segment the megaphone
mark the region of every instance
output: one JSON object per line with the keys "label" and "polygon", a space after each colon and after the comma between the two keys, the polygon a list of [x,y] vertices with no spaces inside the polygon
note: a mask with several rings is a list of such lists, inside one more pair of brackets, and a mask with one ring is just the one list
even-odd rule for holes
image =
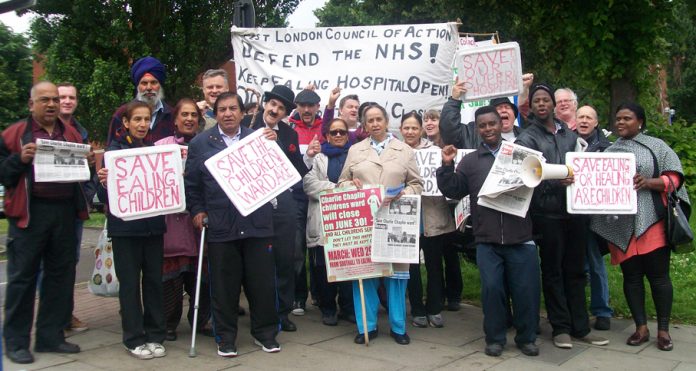
{"label": "megaphone", "polygon": [[562,164],[548,164],[539,157],[538,156],[530,155],[525,158],[521,164],[521,172],[520,177],[525,185],[530,188],[533,188],[539,185],[543,180],[552,179],[563,179],[573,175],[573,171],[570,166]]}

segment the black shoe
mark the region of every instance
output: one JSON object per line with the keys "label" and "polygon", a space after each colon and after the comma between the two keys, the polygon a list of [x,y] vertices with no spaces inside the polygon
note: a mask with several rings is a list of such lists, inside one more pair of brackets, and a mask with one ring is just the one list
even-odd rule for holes
{"label": "black shoe", "polygon": [[397,334],[394,332],[390,330],[390,336],[394,339],[396,343],[402,345],[406,345],[410,344],[410,337],[406,334],[408,333],[401,334]]}
{"label": "black shoe", "polygon": [[297,328],[295,324],[287,318],[281,318],[280,320],[281,330],[287,332],[292,332],[297,331]]}
{"label": "black shoe", "polygon": [[596,317],[594,328],[597,330],[605,331],[610,330],[611,324],[610,317]]}
{"label": "black shoe", "polygon": [[29,364],[34,362],[34,357],[28,349],[21,348],[16,350],[12,351],[7,350],[6,355],[13,363],[22,364]]}
{"label": "black shoe", "polygon": [[324,325],[331,326],[337,326],[338,322],[338,318],[336,314],[323,314],[322,317],[322,322]]}
{"label": "black shoe", "polygon": [[37,345],[35,347],[35,351],[40,353],[44,353],[48,352],[53,353],[61,353],[72,354],[80,352],[80,347],[76,344],[71,343],[67,342],[64,342],[52,347],[44,347]]}
{"label": "black shoe", "polygon": [[246,315],[246,312],[244,308],[240,306],[239,305],[238,312],[238,316],[242,316]]}
{"label": "black shoe", "polygon": [[354,324],[356,323],[356,319],[355,315],[351,313],[349,314],[339,313],[338,315],[338,319],[347,321]]}
{"label": "black shoe", "polygon": [[166,341],[176,341],[177,339],[177,335],[176,331],[172,330],[167,330],[167,332],[165,338]]}
{"label": "black shoe", "polygon": [[447,310],[450,311],[459,311],[461,306],[459,301],[449,301],[447,305]]}
{"label": "black shoe", "polygon": [[[365,342],[365,335],[360,333],[355,337],[354,342],[357,344],[364,344]],[[378,329],[374,329],[376,330],[370,331],[368,333],[369,339],[372,340],[378,337]]]}
{"label": "black shoe", "polygon": [[238,354],[237,350],[234,344],[223,343],[219,343],[221,344],[218,344],[218,348],[217,353],[219,356],[229,358],[236,357]]}
{"label": "black shoe", "polygon": [[539,350],[538,346],[534,343],[526,343],[522,344],[517,344],[518,349],[525,355],[528,356],[538,356],[539,354]]}
{"label": "black shoe", "polygon": [[497,357],[501,355],[503,350],[503,345],[497,343],[493,343],[491,344],[487,344],[485,348],[485,354],[492,357]]}

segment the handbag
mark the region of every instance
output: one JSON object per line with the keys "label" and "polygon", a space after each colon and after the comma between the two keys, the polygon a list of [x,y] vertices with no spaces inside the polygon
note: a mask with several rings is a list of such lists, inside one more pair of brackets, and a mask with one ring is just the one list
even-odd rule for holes
{"label": "handbag", "polygon": [[694,236],[689,224],[689,218],[691,210],[690,205],[680,200],[677,195],[677,190],[671,179],[669,179],[669,185],[667,195],[667,200],[666,231],[667,242],[674,252],[678,254],[687,253],[694,251],[693,240]]}
{"label": "handbag", "polygon": [[119,282],[116,276],[113,249],[111,241],[108,237],[107,223],[106,222],[94,250],[95,264],[93,272],[88,283],[88,288],[91,293],[98,296],[107,297],[117,297],[119,292]]}

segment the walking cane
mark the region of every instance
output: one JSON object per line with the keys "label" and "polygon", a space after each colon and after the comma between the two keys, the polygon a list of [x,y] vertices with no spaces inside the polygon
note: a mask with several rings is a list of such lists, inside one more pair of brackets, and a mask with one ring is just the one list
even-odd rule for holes
{"label": "walking cane", "polygon": [[205,233],[207,228],[208,220],[207,216],[203,220],[202,225],[198,260],[197,275],[195,295],[194,304],[194,313],[192,329],[192,334],[191,345],[189,353],[189,357],[196,357],[195,343],[197,331],[197,323],[199,306],[200,288],[202,272],[205,237]]}

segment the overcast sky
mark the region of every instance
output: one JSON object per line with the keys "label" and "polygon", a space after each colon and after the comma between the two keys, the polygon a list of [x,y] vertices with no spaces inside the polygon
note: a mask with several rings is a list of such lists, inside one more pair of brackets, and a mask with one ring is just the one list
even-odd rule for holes
{"label": "overcast sky", "polygon": [[[314,10],[323,6],[328,0],[302,0],[293,14],[288,17],[289,26],[296,28],[314,28],[318,20],[313,13]],[[12,29],[16,33],[23,33],[28,31],[32,15],[29,12],[22,17],[18,17],[15,12],[9,12],[0,15],[0,21]]]}

